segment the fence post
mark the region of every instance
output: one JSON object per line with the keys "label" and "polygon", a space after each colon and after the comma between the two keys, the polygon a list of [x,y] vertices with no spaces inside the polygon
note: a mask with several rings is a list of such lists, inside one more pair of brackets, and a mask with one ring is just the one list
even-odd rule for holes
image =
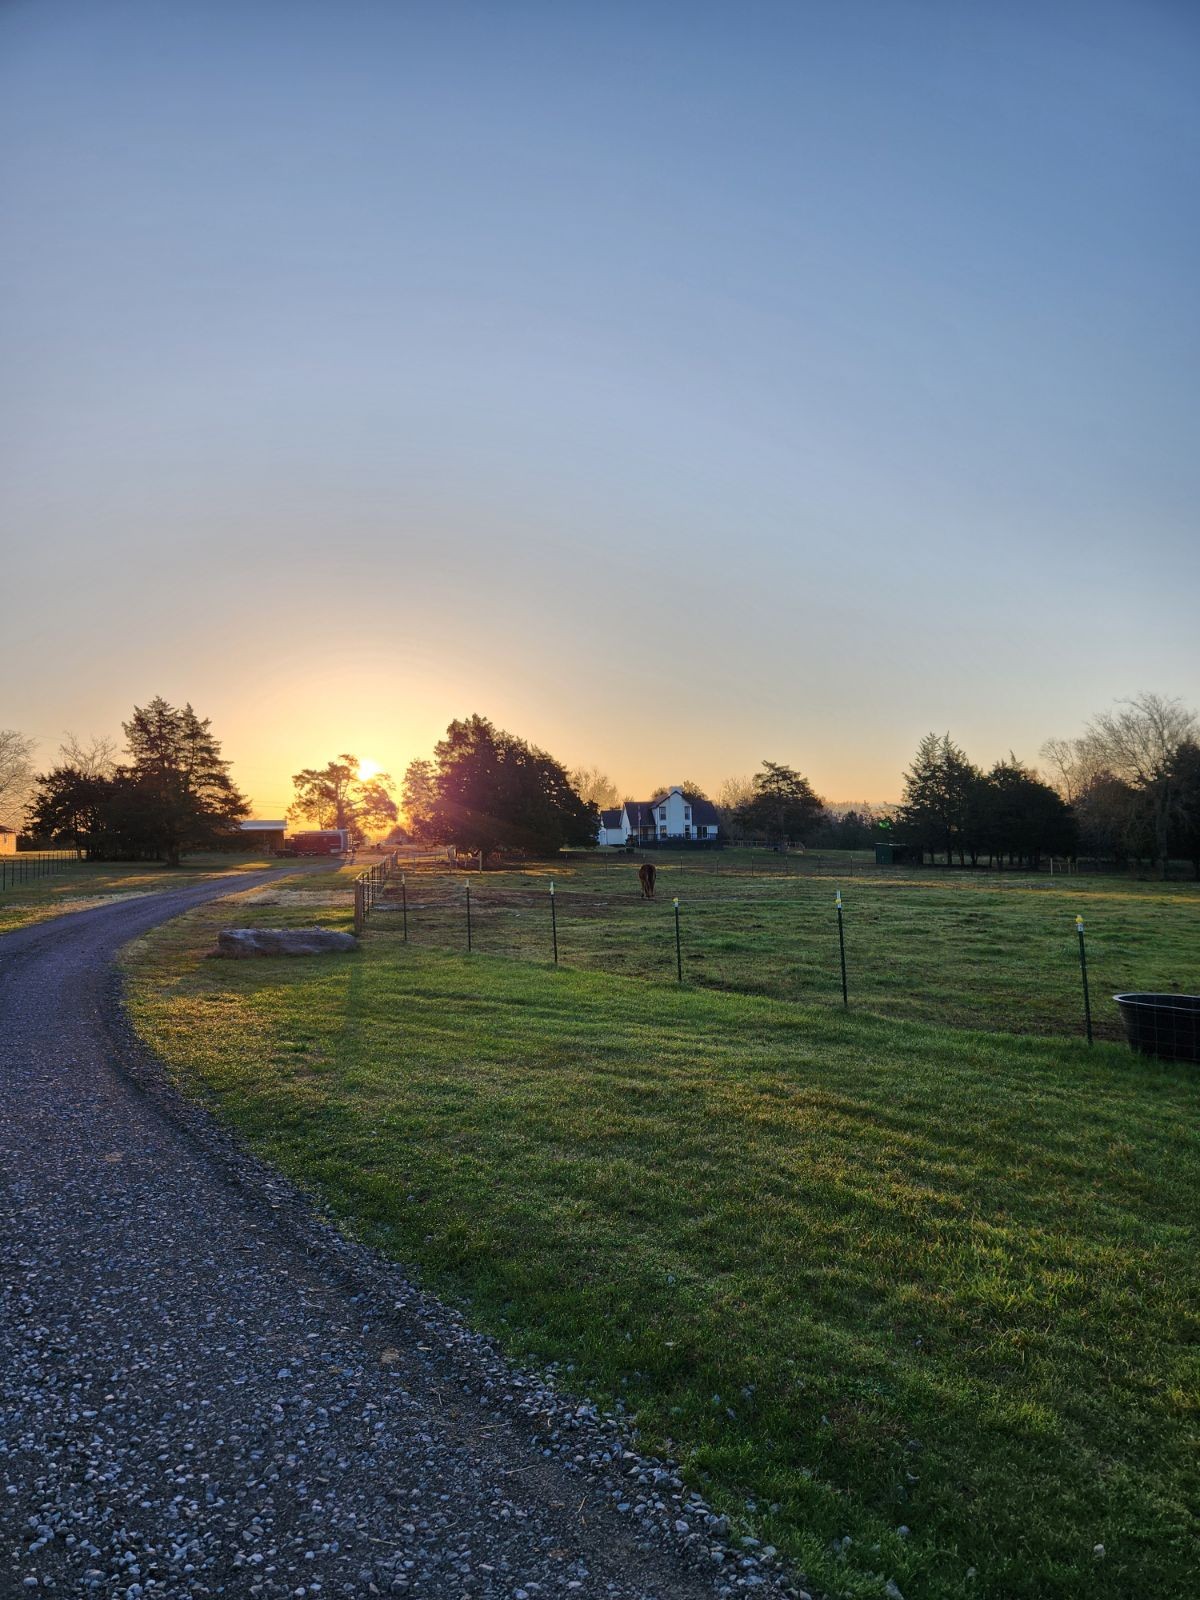
{"label": "fence post", "polygon": [[840,888],[836,892],[835,898],[838,928],[842,991],[844,1007],[848,1008],[848,996],[844,938],[842,894]]}
{"label": "fence post", "polygon": [[681,939],[680,934],[680,898],[676,896],[673,903],[674,907],[674,919],[677,966],[677,982],[682,983]]}
{"label": "fence post", "polygon": [[555,886],[552,878],[549,887],[552,929],[553,965],[558,966],[558,955],[556,909]]}
{"label": "fence post", "polygon": [[402,920],[404,942],[408,942],[408,922],[406,888],[406,875],[401,873]]}
{"label": "fence post", "polygon": [[354,926],[355,934],[361,936],[364,930],[365,922],[365,917],[363,899],[363,885],[360,879],[354,882]]}
{"label": "fence post", "polygon": [[1084,922],[1081,915],[1077,915],[1076,920],[1083,991],[1087,1043],[1093,1045],[1093,1034],[1085,942]]}
{"label": "fence post", "polygon": [[472,930],[471,907],[471,890],[469,880],[466,886],[466,915],[467,949],[470,954],[472,950]]}

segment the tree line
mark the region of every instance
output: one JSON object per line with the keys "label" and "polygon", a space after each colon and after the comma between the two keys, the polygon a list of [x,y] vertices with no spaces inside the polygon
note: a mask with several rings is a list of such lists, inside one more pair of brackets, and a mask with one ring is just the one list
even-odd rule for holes
{"label": "tree line", "polygon": [[[767,759],[754,777],[727,780],[715,798],[725,840],[837,849],[862,849],[887,838],[905,844],[932,862],[1039,867],[1048,856],[1085,857],[1122,864],[1189,860],[1200,880],[1200,723],[1179,701],[1145,693],[1093,718],[1078,738],[1049,740],[1041,752],[1047,770],[1038,773],[1011,754],[984,771],[946,733],[925,735],[904,777],[900,805],[876,813],[867,805],[834,812],[797,768]],[[366,775],[351,753],[295,773],[291,819],[364,837],[391,825],[391,838],[451,844],[467,852],[544,854],[595,844],[601,807],[615,804],[619,790],[598,768],[568,770],[548,753],[476,714],[451,723],[430,756],[408,764],[398,805],[387,773]],[[11,730],[0,730],[0,803],[25,802],[26,828],[34,837],[100,859],[159,859],[176,864],[185,852],[230,845],[250,808],[235,784],[208,719],[156,697],[122,724],[126,742],[122,756],[105,740],[66,741],[49,771],[33,775],[31,742]],[[687,780],[681,787],[691,799],[708,798],[699,784]]]}

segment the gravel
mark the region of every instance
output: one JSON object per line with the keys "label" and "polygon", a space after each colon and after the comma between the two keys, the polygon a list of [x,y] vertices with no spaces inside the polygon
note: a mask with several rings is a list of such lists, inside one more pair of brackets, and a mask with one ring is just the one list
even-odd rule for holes
{"label": "gravel", "polygon": [[775,1563],[726,1544],[728,1526],[665,1464],[635,1454],[623,1419],[557,1387],[554,1374],[516,1371],[486,1339],[377,1255],[340,1237],[280,1175],[248,1156],[208,1114],[177,1096],[125,1023],[111,958],[123,942],[229,888],[213,883],[120,903],[23,929],[0,939],[0,1248],[3,1252],[0,1474],[0,1534],[11,1593],[152,1600],[171,1597],[477,1596],[521,1600],[804,1594]]}

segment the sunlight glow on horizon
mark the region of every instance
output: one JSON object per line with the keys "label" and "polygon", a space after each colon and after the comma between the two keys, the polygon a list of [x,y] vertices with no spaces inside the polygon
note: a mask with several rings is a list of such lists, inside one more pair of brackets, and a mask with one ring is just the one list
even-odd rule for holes
{"label": "sunlight glow on horizon", "polygon": [[1083,29],[1067,8],[799,8],[769,0],[752,15],[701,0],[683,26],[671,8],[501,7],[201,6],[0,5],[0,164],[6,240],[0,364],[23,377],[0,394],[0,530],[6,593],[42,595],[49,552],[61,573],[51,604],[11,604],[0,625],[0,722],[33,738],[46,771],[66,731],[121,740],[121,722],[157,693],[208,718],[257,816],[282,816],[297,772],[360,751],[363,781],[429,757],[450,721],[478,713],[572,768],[600,768],[625,796],[689,778],[713,792],[771,759],[796,767],[827,800],[893,802],[921,737],[946,731],[984,768],[1011,752],[1026,763],[1121,698],[1147,689],[1200,705],[1197,382],[1200,144],[1200,8],[1100,0]]}

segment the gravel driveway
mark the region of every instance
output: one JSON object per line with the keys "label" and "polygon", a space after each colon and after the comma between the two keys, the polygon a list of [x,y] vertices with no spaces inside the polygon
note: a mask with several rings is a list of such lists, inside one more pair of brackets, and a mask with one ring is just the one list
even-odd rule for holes
{"label": "gravel driveway", "polygon": [[206,1114],[176,1098],[126,1031],[111,963],[119,946],[158,923],[230,888],[213,882],[45,922],[0,938],[0,1247],[1,1251],[0,1594],[80,1596],[345,1596],[674,1597],[797,1592],[749,1546],[725,1547],[722,1522],[685,1491],[667,1467],[631,1456],[617,1428],[592,1408],[508,1367],[488,1343],[372,1253],[347,1243],[317,1218],[283,1179],[244,1154]]}

